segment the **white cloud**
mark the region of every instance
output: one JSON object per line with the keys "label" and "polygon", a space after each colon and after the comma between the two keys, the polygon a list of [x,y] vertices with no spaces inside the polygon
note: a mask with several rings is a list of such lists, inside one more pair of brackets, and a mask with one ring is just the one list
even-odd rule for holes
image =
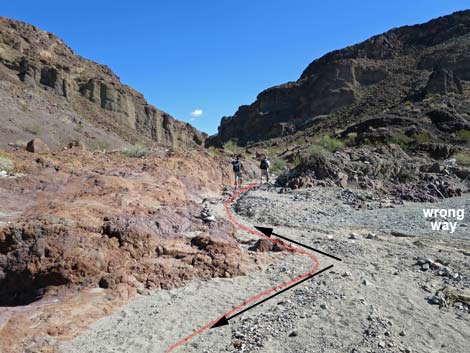
{"label": "white cloud", "polygon": [[199,117],[203,115],[203,110],[201,109],[195,109],[195,110],[191,112],[191,115],[196,118],[197,117]]}

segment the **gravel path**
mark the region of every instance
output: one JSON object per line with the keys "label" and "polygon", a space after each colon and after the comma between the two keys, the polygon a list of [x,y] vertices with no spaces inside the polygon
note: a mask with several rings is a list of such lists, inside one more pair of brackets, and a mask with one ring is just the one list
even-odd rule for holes
{"label": "gravel path", "polygon": [[[280,194],[275,189],[265,188],[245,194],[234,207],[240,221],[249,226],[258,225],[275,226],[277,233],[341,257],[342,263],[318,255],[322,268],[330,264],[336,265],[332,270],[281,295],[230,321],[230,325],[207,331],[179,348],[174,352],[283,352],[287,353],[322,352],[466,352],[470,333],[470,302],[464,301],[470,287],[470,245],[463,225],[453,235],[428,231],[421,210],[424,205],[407,205],[394,208],[379,208],[381,200],[369,200],[360,192],[337,189],[317,189]],[[234,279],[216,279],[209,281],[193,281],[183,288],[158,292],[132,301],[123,310],[97,322],[86,332],[64,347],[63,352],[73,353],[110,352],[164,352],[170,345],[250,296],[310,269],[311,263],[307,257],[288,254],[275,254],[277,260],[263,271]],[[468,213],[469,198],[457,198],[430,207],[465,207]],[[443,287],[462,297],[442,293]],[[220,205],[213,211],[222,217]],[[250,236],[239,234],[246,240]]]}

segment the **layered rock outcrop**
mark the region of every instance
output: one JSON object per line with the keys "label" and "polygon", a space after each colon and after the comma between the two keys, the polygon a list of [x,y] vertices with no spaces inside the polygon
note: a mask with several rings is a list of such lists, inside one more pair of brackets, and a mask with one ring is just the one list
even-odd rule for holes
{"label": "layered rock outcrop", "polygon": [[202,151],[178,152],[170,156],[149,156],[145,159],[124,157],[119,153],[93,153],[76,148],[47,154],[34,154],[22,151],[9,155],[22,178],[0,178],[0,197],[3,203],[0,215],[0,307],[29,303],[41,297],[45,291],[55,288],[72,288],[99,287],[117,290],[123,286],[130,286],[134,290],[176,287],[193,278],[230,277],[244,274],[257,267],[253,258],[239,247],[234,234],[235,230],[228,221],[220,217],[213,217],[210,223],[196,216],[201,212],[203,198],[218,196],[224,185],[230,183],[229,162],[221,158],[215,158]]}
{"label": "layered rock outcrop", "polygon": [[[124,141],[132,143],[147,139],[159,144],[176,148],[193,146],[203,144],[205,136],[190,125],[176,120],[168,114],[150,105],[140,93],[121,83],[119,78],[107,67],[78,56],[59,38],[28,24],[1,17],[0,22],[0,78],[2,99],[10,106],[9,110],[0,111],[0,117],[5,135],[7,130],[18,138],[26,138],[20,131],[28,122],[21,122],[22,116],[27,116],[30,124],[37,124],[46,129],[53,129],[54,121],[57,125],[67,115],[71,126],[64,134],[74,136],[81,132],[85,139],[94,133],[91,127],[87,131],[85,121],[105,133],[113,134]],[[46,142],[53,144],[60,142],[52,136],[45,136]],[[10,142],[14,142],[15,136],[10,136]],[[42,111],[47,116],[41,119]]]}
{"label": "layered rock outcrop", "polygon": [[[220,124],[218,134],[208,139],[208,144],[219,145],[233,139],[243,143],[268,139],[290,134],[320,125],[331,124],[338,128],[370,115],[377,115],[392,109],[401,109],[407,105],[433,95],[467,95],[470,77],[470,11],[462,11],[418,25],[397,28],[353,46],[332,52],[312,62],[304,71],[297,81],[270,88],[260,93],[255,102],[250,105],[241,106],[233,116],[223,118]],[[425,111],[419,116],[424,117]]]}

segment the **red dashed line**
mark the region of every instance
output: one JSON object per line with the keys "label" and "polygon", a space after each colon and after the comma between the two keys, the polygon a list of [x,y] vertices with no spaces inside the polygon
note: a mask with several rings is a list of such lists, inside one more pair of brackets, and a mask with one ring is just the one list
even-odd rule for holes
{"label": "red dashed line", "polygon": [[237,312],[249,304],[269,295],[270,294],[291,285],[312,275],[316,272],[319,266],[319,262],[315,255],[304,250],[283,242],[275,238],[271,238],[260,232],[240,224],[233,216],[230,210],[230,207],[233,201],[241,194],[253,188],[257,184],[253,183],[236,192],[225,202],[224,207],[228,218],[233,224],[237,228],[249,233],[260,237],[283,246],[283,247],[307,256],[311,258],[314,264],[312,270],[293,279],[257,294],[254,296],[246,300],[242,303],[195,331],[190,335],[177,342],[168,348],[167,353],[171,352],[179,346],[187,342],[204,331],[210,328],[221,319],[225,317],[229,317]]}

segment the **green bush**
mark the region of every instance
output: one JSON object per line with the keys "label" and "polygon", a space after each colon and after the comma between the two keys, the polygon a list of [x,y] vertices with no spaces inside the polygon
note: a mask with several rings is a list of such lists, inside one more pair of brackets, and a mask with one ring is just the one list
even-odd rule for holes
{"label": "green bush", "polygon": [[91,144],[92,150],[96,151],[100,151],[105,152],[109,149],[109,143],[105,141],[101,140],[96,140]]}
{"label": "green bush", "polygon": [[408,147],[408,145],[411,141],[411,139],[404,134],[402,133],[397,133],[391,136],[391,137],[387,142],[390,144],[396,144],[400,146],[403,150],[406,150]]}
{"label": "green bush", "polygon": [[309,155],[313,157],[325,156],[328,152],[323,146],[315,144],[314,144],[310,146],[309,145],[308,151]]}
{"label": "green bush", "polygon": [[143,146],[135,146],[131,148],[126,148],[121,151],[121,153],[125,156],[132,158],[142,158],[146,156],[150,153],[150,150],[147,148]]}
{"label": "green bush", "polygon": [[293,158],[292,163],[294,166],[294,167],[299,165],[302,161],[304,159],[300,156],[302,155],[297,155]]}
{"label": "green bush", "polygon": [[460,130],[456,132],[456,136],[467,142],[470,141],[470,130]]}
{"label": "green bush", "polygon": [[338,139],[332,137],[328,135],[322,135],[313,137],[312,143],[307,150],[310,156],[318,156],[325,155],[328,153],[334,152],[339,149],[344,147],[344,142]]}
{"label": "green bush", "polygon": [[219,149],[212,146],[208,148],[207,149],[207,153],[212,157],[216,157],[221,155],[219,154],[221,154]]}
{"label": "green bush", "polygon": [[27,128],[26,126],[25,131],[34,135],[38,135],[40,134],[42,130],[41,126],[37,125],[33,125],[28,127]]}
{"label": "green bush", "polygon": [[322,135],[314,138],[313,143],[314,145],[318,145],[324,148],[326,151],[333,152],[339,149],[344,147],[344,142],[338,139],[332,137],[328,135]]}
{"label": "green bush", "polygon": [[285,160],[281,159],[277,159],[272,163],[271,170],[274,172],[279,171],[283,171],[287,164]]}
{"label": "green bush", "polygon": [[357,132],[349,132],[344,140],[344,143],[350,146],[354,144],[356,139],[358,135]]}
{"label": "green bush", "polygon": [[5,155],[1,153],[0,154],[0,171],[8,171],[12,169],[13,169],[14,165],[11,159],[9,158]]}
{"label": "green bush", "polygon": [[459,165],[466,166],[470,166],[470,153],[466,152],[459,152],[455,154],[454,157]]}
{"label": "green bush", "polygon": [[242,149],[237,145],[236,141],[232,140],[228,140],[223,146],[224,150],[231,152],[235,154],[236,154],[240,153]]}
{"label": "green bush", "polygon": [[432,138],[429,134],[423,133],[415,133],[411,136],[411,140],[412,139],[419,143],[427,143],[432,142]]}

